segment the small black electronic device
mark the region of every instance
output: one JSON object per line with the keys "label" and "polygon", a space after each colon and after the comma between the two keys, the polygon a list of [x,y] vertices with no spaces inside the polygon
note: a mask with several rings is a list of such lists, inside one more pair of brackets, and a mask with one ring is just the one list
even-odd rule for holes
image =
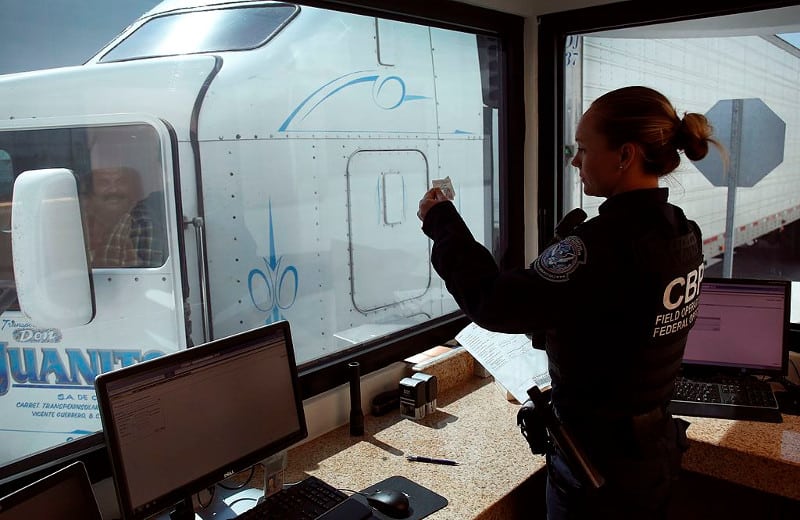
{"label": "small black electronic device", "polygon": [[367,503],[380,512],[390,517],[399,519],[406,518],[410,515],[410,503],[407,495],[400,491],[389,489],[381,489],[366,496]]}
{"label": "small black electronic device", "polygon": [[426,414],[427,407],[426,396],[426,382],[420,379],[416,379],[411,377],[405,377],[399,381],[400,401],[400,415],[412,419],[422,419]]}

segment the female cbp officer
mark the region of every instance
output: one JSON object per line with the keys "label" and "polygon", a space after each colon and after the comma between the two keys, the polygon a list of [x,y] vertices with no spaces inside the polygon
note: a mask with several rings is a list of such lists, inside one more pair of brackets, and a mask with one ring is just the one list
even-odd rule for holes
{"label": "female cbp officer", "polygon": [[585,194],[607,198],[599,208],[599,215],[575,227],[569,235],[547,248],[529,267],[500,273],[490,252],[475,240],[454,207],[439,189],[430,189],[420,201],[418,214],[424,232],[433,240],[432,263],[466,316],[485,329],[508,333],[544,332],[549,359],[554,411],[607,482],[598,490],[591,489],[567,463],[557,448],[548,453],[547,511],[549,520],[588,518],[647,519],[664,517],[672,479],[676,478],[685,444],[685,422],[674,421],[666,411],[681,362],[687,335],[695,320],[703,268],[701,231],[679,208],[667,202],[669,190],[659,187],[659,179],[680,165],[680,150],[692,161],[706,156],[709,143],[719,146],[711,137],[712,129],[703,114],[687,113],[682,119],[662,93],[638,85],[613,91],[597,99],[583,116],[576,131],[577,152],[571,164],[579,169]]}

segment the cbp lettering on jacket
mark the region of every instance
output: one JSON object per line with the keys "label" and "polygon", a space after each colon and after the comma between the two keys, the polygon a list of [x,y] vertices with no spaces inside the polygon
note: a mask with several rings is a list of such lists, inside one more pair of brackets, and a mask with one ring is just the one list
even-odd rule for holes
{"label": "cbp lettering on jacket", "polygon": [[673,312],[660,314],[656,316],[655,324],[665,324],[673,322],[681,318],[681,310],[677,310]]}
{"label": "cbp lettering on jacket", "polygon": [[[700,264],[697,268],[687,273],[685,277],[681,276],[674,278],[666,287],[663,296],[663,304],[666,309],[673,310],[677,308],[682,304],[691,302],[699,293],[700,283],[702,282],[704,270],[704,265]],[[676,287],[683,287],[683,291],[678,293],[675,299],[673,293]]]}
{"label": "cbp lettering on jacket", "polygon": [[698,300],[695,300],[681,309],[670,313],[661,314],[656,316],[656,325],[653,331],[652,337],[660,337],[667,336],[679,332],[684,329],[693,325],[696,320],[698,312]]}
{"label": "cbp lettering on jacket", "polygon": [[677,322],[655,328],[653,333],[653,337],[667,336],[678,332],[688,327],[695,321],[690,318],[684,318]]}

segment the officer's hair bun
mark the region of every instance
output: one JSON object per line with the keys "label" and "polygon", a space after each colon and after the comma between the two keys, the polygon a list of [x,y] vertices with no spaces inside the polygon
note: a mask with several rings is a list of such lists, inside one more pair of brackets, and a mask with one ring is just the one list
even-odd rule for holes
{"label": "officer's hair bun", "polygon": [[697,113],[686,113],[680,122],[678,130],[676,134],[676,148],[683,151],[688,159],[695,161],[702,159],[707,155],[709,148],[709,143],[712,139],[713,129],[704,115]]}

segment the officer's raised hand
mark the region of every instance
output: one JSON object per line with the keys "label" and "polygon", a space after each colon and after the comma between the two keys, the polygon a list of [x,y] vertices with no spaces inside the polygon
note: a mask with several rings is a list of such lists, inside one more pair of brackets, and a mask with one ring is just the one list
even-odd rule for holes
{"label": "officer's raised hand", "polygon": [[441,189],[437,187],[435,187],[428,190],[419,202],[419,208],[417,214],[418,218],[423,221],[430,208],[439,203],[449,200]]}

